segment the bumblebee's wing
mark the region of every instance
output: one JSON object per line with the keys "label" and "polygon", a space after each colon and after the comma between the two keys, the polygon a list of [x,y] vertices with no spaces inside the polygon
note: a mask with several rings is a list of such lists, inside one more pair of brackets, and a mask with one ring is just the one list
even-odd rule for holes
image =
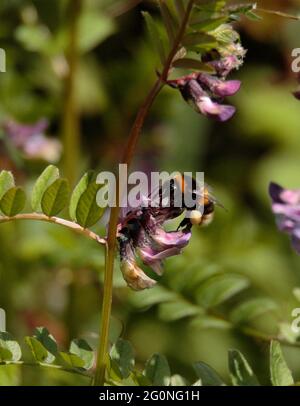
{"label": "bumblebee's wing", "polygon": [[[175,179],[171,178],[170,179],[166,179],[163,183],[159,185],[155,185],[148,196],[148,198],[150,201],[152,207],[160,207],[164,206],[167,207],[170,200],[170,205],[173,200],[174,200],[173,196],[174,188],[174,180]],[[163,200],[168,198],[168,201]]]}
{"label": "bumblebee's wing", "polygon": [[207,184],[203,184],[205,185],[201,187],[200,188],[193,191],[198,197],[204,201],[206,200],[226,210],[226,209],[222,203],[217,199],[213,192],[213,191],[212,187]]}

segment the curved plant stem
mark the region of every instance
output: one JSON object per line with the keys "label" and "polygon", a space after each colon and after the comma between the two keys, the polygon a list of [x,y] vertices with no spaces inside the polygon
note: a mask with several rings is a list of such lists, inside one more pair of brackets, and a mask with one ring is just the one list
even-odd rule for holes
{"label": "curved plant stem", "polygon": [[261,341],[270,342],[273,340],[275,340],[279,342],[283,345],[288,347],[299,348],[300,348],[300,342],[290,342],[285,339],[284,339],[277,335],[273,335],[273,336],[257,330],[250,327],[242,327],[238,330],[243,334],[254,339],[260,340]]}
{"label": "curved plant stem", "polygon": [[[105,268],[103,301],[102,304],[102,315],[100,323],[100,336],[95,375],[93,382],[93,386],[103,386],[105,381],[105,373],[108,362],[108,344],[110,320],[112,300],[113,284],[113,274],[117,233],[117,227],[120,208],[119,203],[122,199],[122,190],[119,189],[119,183],[117,180],[116,193],[116,207],[112,208],[110,216],[107,243],[107,248]],[[167,79],[175,56],[181,43],[191,12],[193,6],[194,0],[190,0],[187,6],[185,14],[171,50],[165,64],[161,75],[154,84],[144,102],[139,110],[131,130],[123,158],[121,163],[127,164],[128,169],[131,164],[141,131],[148,113],[155,99],[163,87]]]}
{"label": "curved plant stem", "polygon": [[[292,342],[280,336],[280,334],[270,334],[256,329],[250,326],[244,325],[235,324],[228,318],[212,310],[207,310],[207,315],[221,322],[225,322],[229,329],[234,330],[240,334],[241,334],[256,341],[262,342],[269,343],[273,340],[280,342],[284,346],[296,348],[300,348],[300,342]],[[189,305],[195,307],[199,307],[200,318],[203,313],[203,308],[193,301],[182,294],[176,291],[176,296],[178,301],[187,303]],[[173,294],[175,293],[171,288],[169,292]],[[168,287],[164,285],[164,288],[168,289]]]}
{"label": "curved plant stem", "polygon": [[253,11],[255,11],[268,14],[293,20],[298,21],[300,20],[300,17],[295,15],[293,15],[286,13],[278,11],[267,9],[261,8],[257,8]]}
{"label": "curved plant stem", "polygon": [[44,368],[54,369],[69,373],[80,375],[90,379],[91,377],[89,374],[76,369],[71,369],[58,365],[52,364],[40,363],[21,361],[14,361],[10,362],[0,363],[0,367],[3,366],[14,365],[18,365],[30,367],[35,367],[39,368],[46,367]]}
{"label": "curved plant stem", "polygon": [[0,223],[2,223],[19,220],[34,220],[47,222],[61,225],[70,229],[91,239],[102,245],[106,245],[106,240],[102,238],[97,234],[90,230],[82,227],[78,224],[71,221],[56,217],[49,217],[43,214],[39,213],[25,213],[23,214],[19,214],[15,216],[10,217],[6,216],[0,216]]}

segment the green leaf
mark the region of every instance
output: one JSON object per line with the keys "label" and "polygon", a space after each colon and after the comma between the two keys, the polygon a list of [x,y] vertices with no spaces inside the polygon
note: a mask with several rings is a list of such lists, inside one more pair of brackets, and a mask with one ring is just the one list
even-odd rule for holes
{"label": "green leaf", "polygon": [[194,305],[184,301],[174,301],[170,302],[164,303],[159,306],[159,318],[167,322],[179,320],[183,318],[196,315],[200,313],[201,313],[201,309],[199,307],[195,306]]}
{"label": "green leaf", "polygon": [[110,357],[108,359],[108,364],[106,370],[106,378],[107,380],[117,382],[121,382],[123,379],[123,377],[119,367],[118,363]]}
{"label": "green leaf", "polygon": [[94,354],[92,349],[86,341],[82,339],[75,339],[71,341],[70,349],[70,353],[78,356],[84,363],[84,368],[88,370],[88,369],[92,368],[94,361]]}
{"label": "green leaf", "polygon": [[88,185],[87,189],[83,192],[79,199],[76,210],[76,215],[77,223],[81,225],[81,226],[85,228],[90,227],[96,223],[101,217],[104,211],[103,207],[99,207],[96,200],[97,194],[99,190],[103,185],[98,184],[95,182],[93,182]]}
{"label": "green leaf", "polygon": [[55,339],[49,332],[47,328],[43,327],[36,327],[34,331],[34,336],[46,349],[49,352],[53,355],[57,355],[58,351],[58,347]]}
{"label": "green leaf", "polygon": [[16,362],[20,360],[22,355],[21,349],[19,344],[18,343],[12,336],[12,335],[6,332],[0,332],[0,362]]}
{"label": "green leaf", "polygon": [[245,14],[249,12],[250,11],[254,10],[256,7],[255,3],[251,3],[249,4],[244,4],[232,5],[228,7],[228,11],[231,13],[238,14]]}
{"label": "green leaf", "polygon": [[214,307],[222,303],[246,288],[249,286],[249,280],[245,277],[241,275],[228,273],[214,276],[202,283],[196,292],[197,298],[198,303],[206,308]]}
{"label": "green leaf", "polygon": [[98,12],[92,11],[86,11],[81,14],[79,21],[79,47],[82,52],[87,52],[89,51],[102,42],[114,32],[115,26],[112,21],[109,17]]}
{"label": "green leaf", "polygon": [[63,364],[67,366],[67,367],[76,368],[85,368],[85,361],[82,359],[77,355],[65,352],[59,352],[59,356],[61,359]]}
{"label": "green leaf", "polygon": [[247,361],[243,355],[237,350],[229,350],[228,355],[228,359],[230,375],[233,386],[259,386],[259,383],[257,379]]}
{"label": "green leaf", "polygon": [[191,325],[194,327],[202,329],[218,329],[225,330],[233,327],[232,326],[228,321],[213,316],[203,315],[197,317],[192,320]]}
{"label": "green leaf", "polygon": [[133,375],[133,378],[137,385],[140,386],[151,386],[151,382],[149,380],[144,374],[139,371],[135,370],[131,375]]}
{"label": "green leaf", "polygon": [[208,32],[214,30],[220,26],[220,25],[225,23],[228,19],[228,17],[221,17],[217,18],[204,20],[202,19],[198,21],[196,19],[192,24],[193,29],[195,29],[202,32]]}
{"label": "green leaf", "polygon": [[263,18],[254,12],[252,11],[248,11],[245,15],[249,20],[254,21],[259,21],[263,20]]}
{"label": "green leaf", "polygon": [[166,55],[163,41],[156,23],[152,17],[148,12],[142,12],[142,14],[145,20],[150,39],[154,48],[158,54],[160,59],[161,63],[164,64],[166,60]]}
{"label": "green leaf", "polygon": [[46,51],[49,46],[51,39],[51,35],[49,31],[46,26],[40,24],[38,25],[21,25],[16,29],[15,34],[16,38],[23,46],[26,50],[36,52],[42,52]]}
{"label": "green leaf", "polygon": [[215,47],[217,46],[217,42],[214,36],[204,33],[199,33],[201,32],[197,33],[192,33],[188,34],[184,37],[182,42],[184,46],[196,46],[205,45],[211,47]]}
{"label": "green leaf", "polygon": [[134,359],[134,351],[132,345],[128,341],[121,339],[119,339],[113,346],[111,350],[110,354],[112,361],[115,361],[118,366],[118,367],[123,378],[127,378],[130,374],[134,367],[135,362]]}
{"label": "green leaf", "polygon": [[165,356],[158,354],[154,354],[147,362],[145,367],[144,374],[151,382],[155,386],[168,386],[170,382],[170,370],[168,362]]}
{"label": "green leaf", "polygon": [[12,355],[11,351],[7,348],[1,343],[1,338],[0,340],[0,363],[5,362],[11,361],[12,359]]}
{"label": "green leaf", "polygon": [[45,347],[41,344],[39,340],[38,340],[34,337],[28,337],[28,336],[24,338],[27,345],[28,345],[32,353],[35,360],[40,363],[53,363],[55,359],[55,356],[48,352]]}
{"label": "green leaf", "polygon": [[66,205],[68,201],[69,191],[68,180],[60,178],[54,181],[45,191],[42,197],[41,204],[42,209],[43,213],[50,217],[58,214]]}
{"label": "green leaf", "polygon": [[21,212],[25,205],[26,200],[26,196],[25,193],[22,188],[18,187],[14,187],[10,189],[2,196],[0,203],[0,208],[3,213],[7,216],[12,217],[10,216],[14,216],[20,212]]}
{"label": "green leaf", "polygon": [[76,211],[79,200],[82,195],[86,190],[88,188],[89,184],[95,180],[95,173],[94,171],[90,171],[86,173],[85,173],[80,180],[76,186],[71,196],[69,210],[70,216],[73,221],[77,221],[76,215]]}
{"label": "green leaf", "polygon": [[178,24],[168,6],[164,1],[160,0],[159,0],[159,4],[162,17],[165,26],[169,39],[171,45],[173,44],[176,38],[177,33],[178,29]]}
{"label": "green leaf", "polygon": [[34,332],[34,336],[30,337],[25,337],[25,341],[29,347],[36,361],[42,363],[53,363],[55,359],[58,352],[57,344],[54,338],[45,327],[37,327]]}
{"label": "green leaf", "polygon": [[294,381],[290,369],[289,369],[283,356],[280,344],[278,341],[272,341],[270,347],[270,369],[271,381],[273,386],[289,386],[294,384]]}
{"label": "green leaf", "polygon": [[226,1],[222,0],[195,0],[195,4],[198,6],[201,11],[210,12],[214,12],[222,10],[222,8],[226,5]]}
{"label": "green leaf", "polygon": [[186,69],[190,69],[194,71],[197,70],[201,72],[210,73],[215,73],[215,72],[214,68],[198,60],[193,59],[189,58],[183,58],[177,60],[173,62],[173,67],[178,68]]}
{"label": "green leaf", "polygon": [[58,168],[53,165],[49,165],[42,173],[37,180],[34,186],[32,193],[32,198],[31,202],[32,208],[35,212],[36,211],[40,210],[40,206],[42,198],[43,195],[46,190],[59,176],[59,172]]}
{"label": "green leaf", "polygon": [[233,28],[230,24],[223,24],[218,27],[218,28],[214,30],[213,34],[216,39],[218,42],[226,45],[229,44],[229,45],[235,42],[239,41],[240,37],[238,33]]}
{"label": "green leaf", "polygon": [[9,171],[3,170],[0,174],[0,200],[7,191],[15,186],[15,183],[13,174]]}
{"label": "green leaf", "polygon": [[223,386],[225,385],[221,378],[219,376],[215,371],[215,370],[205,363],[203,362],[198,362],[194,364],[194,369],[198,378],[200,378],[202,386]]}
{"label": "green leaf", "polygon": [[278,307],[276,303],[272,300],[268,298],[253,298],[255,299],[250,299],[242,303],[236,307],[234,309],[230,314],[230,318],[234,324],[240,324],[238,323],[248,322],[253,319],[263,314],[276,309]]}

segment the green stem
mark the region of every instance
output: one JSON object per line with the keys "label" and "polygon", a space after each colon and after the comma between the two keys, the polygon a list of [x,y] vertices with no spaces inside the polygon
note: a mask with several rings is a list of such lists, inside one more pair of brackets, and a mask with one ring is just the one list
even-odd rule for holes
{"label": "green stem", "polygon": [[[102,307],[102,315],[100,323],[100,336],[95,375],[93,382],[93,386],[103,386],[105,381],[105,374],[108,362],[108,344],[110,321],[112,303],[113,285],[113,274],[115,254],[117,234],[117,228],[120,208],[119,203],[122,198],[122,192],[119,188],[119,183],[117,178],[116,187],[116,207],[112,208],[110,216],[107,243],[107,249],[104,280],[104,289]],[[126,149],[121,163],[127,164],[128,169],[132,161],[139,137],[147,115],[155,99],[162,89],[170,71],[174,57],[177,52],[183,37],[191,12],[193,6],[194,0],[190,0],[189,2],[176,39],[166,61],[161,77],[155,82],[143,104],[138,112],[130,133]]]}
{"label": "green stem", "polygon": [[70,0],[68,13],[69,19],[69,44],[66,54],[68,65],[68,73],[65,80],[65,89],[64,100],[65,100],[62,130],[64,153],[63,160],[64,172],[70,183],[74,185],[76,179],[80,154],[80,128],[78,107],[76,101],[76,79],[78,68],[79,57],[78,42],[78,24],[82,6],[82,0]]}
{"label": "green stem", "polygon": [[[122,192],[119,188],[119,183],[117,178],[116,197],[116,206],[111,209],[107,241],[107,249],[105,266],[104,285],[102,308],[102,315],[100,325],[100,338],[97,359],[97,363],[95,375],[93,383],[94,386],[100,386],[104,385],[106,366],[107,368],[108,356],[107,352],[108,348],[108,344],[111,310],[113,286],[113,275],[116,241],[118,220],[120,207],[119,206],[120,196],[122,196]],[[128,144],[124,156],[123,163],[130,165],[133,155],[145,118],[155,99],[163,85],[159,79],[157,81],[150,92],[145,102],[139,111],[131,131]]]}
{"label": "green stem", "polygon": [[[66,56],[68,64],[68,73],[65,82],[65,90],[64,99],[65,101],[62,127],[63,135],[63,168],[64,174],[72,186],[74,186],[77,178],[80,159],[80,119],[78,105],[76,97],[76,85],[79,61],[80,57],[78,41],[79,43],[79,20],[82,8],[83,0],[69,0],[68,5],[68,29],[69,41]],[[68,328],[70,338],[77,336],[77,320],[76,316],[77,312],[76,289],[76,276],[74,272],[74,279],[68,288],[68,305],[65,314],[65,318]]]}

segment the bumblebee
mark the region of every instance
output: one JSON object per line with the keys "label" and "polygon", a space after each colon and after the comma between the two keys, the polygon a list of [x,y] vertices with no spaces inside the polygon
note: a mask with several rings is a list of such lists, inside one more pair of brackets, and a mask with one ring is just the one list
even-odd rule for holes
{"label": "bumblebee", "polygon": [[[171,188],[178,193],[182,194],[183,207],[186,211],[186,215],[182,222],[180,223],[179,228],[186,227],[191,228],[192,225],[208,225],[212,221],[214,213],[215,206],[217,202],[213,196],[208,186],[204,185],[200,186],[195,179],[189,176],[179,174],[172,179],[171,180]],[[190,195],[195,203],[193,207],[188,207],[185,205],[185,201],[184,197],[187,193]]]}
{"label": "bumblebee", "polygon": [[155,218],[164,217],[165,220],[173,219],[180,216],[184,211],[186,215],[183,221],[180,223],[179,228],[185,227],[189,228],[193,225],[203,225],[208,224],[213,220],[214,209],[217,202],[211,193],[209,187],[206,185],[201,185],[193,178],[186,175],[179,174],[164,182],[162,186],[155,192],[153,192],[149,195],[148,200],[158,202],[157,208],[150,207],[151,213]]}
{"label": "bumblebee", "polygon": [[[141,227],[150,235],[152,234],[151,223],[151,219],[158,225],[162,224],[166,221],[174,219],[185,213],[185,217],[180,223],[177,230],[181,229],[190,230],[193,225],[208,225],[213,219],[215,205],[218,203],[212,195],[208,186],[204,185],[200,186],[195,179],[189,176],[179,174],[164,182],[156,191],[151,192],[148,197],[148,206],[135,209],[128,212],[125,219],[123,220],[120,232],[123,236],[134,242],[138,240]],[[192,199],[193,205],[187,206],[185,197],[189,195]],[[152,204],[155,200],[156,204]]]}

